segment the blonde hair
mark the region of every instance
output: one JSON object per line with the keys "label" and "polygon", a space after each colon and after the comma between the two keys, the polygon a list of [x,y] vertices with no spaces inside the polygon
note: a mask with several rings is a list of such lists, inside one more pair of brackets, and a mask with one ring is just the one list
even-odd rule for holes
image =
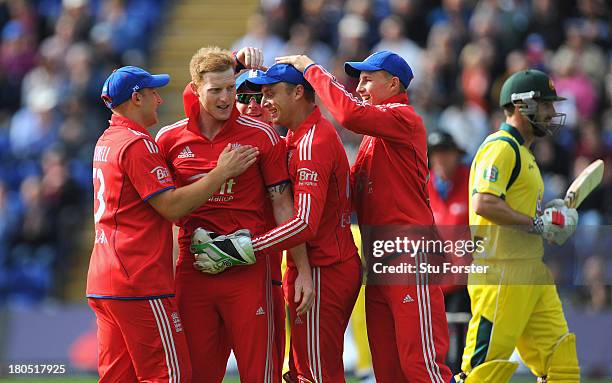
{"label": "blonde hair", "polygon": [[231,52],[217,47],[213,47],[212,46],[200,48],[192,57],[190,63],[190,72],[192,81],[197,85],[200,85],[204,74],[210,72],[222,72],[234,67],[234,59]]}

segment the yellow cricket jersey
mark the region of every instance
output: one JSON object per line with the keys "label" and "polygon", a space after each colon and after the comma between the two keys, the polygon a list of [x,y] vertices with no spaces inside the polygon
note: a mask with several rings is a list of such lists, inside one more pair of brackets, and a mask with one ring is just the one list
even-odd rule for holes
{"label": "yellow cricket jersey", "polygon": [[[488,193],[504,199],[513,210],[534,217],[541,212],[542,201],[544,190],[543,180],[533,155],[529,149],[523,145],[524,140],[517,129],[507,124],[503,123],[498,131],[488,136],[478,150],[471,166],[469,182],[471,194],[478,193]],[[528,233],[521,229],[499,226],[474,212],[471,197],[469,203],[469,221],[474,240],[483,239],[484,252],[474,254],[475,260],[487,260],[530,259],[541,258],[543,254],[543,245],[542,238],[538,235]]]}

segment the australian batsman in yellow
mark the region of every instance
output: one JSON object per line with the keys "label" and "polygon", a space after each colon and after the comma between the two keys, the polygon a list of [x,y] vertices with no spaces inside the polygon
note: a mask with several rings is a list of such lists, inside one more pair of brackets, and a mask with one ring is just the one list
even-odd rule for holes
{"label": "australian batsman in yellow", "polygon": [[471,166],[470,179],[469,221],[474,239],[484,241],[484,250],[474,254],[473,264],[489,266],[486,274],[471,274],[468,283],[472,314],[462,361],[462,373],[456,377],[457,381],[467,383],[508,382],[518,365],[508,360],[515,349],[539,382],[558,383],[576,383],[580,381],[580,371],[577,359],[574,334],[570,333],[551,273],[542,260],[544,239],[558,245],[564,243],[574,231],[579,218],[576,210],[567,206],[562,199],[552,200],[542,208],[544,183],[534,157],[529,148],[536,138],[551,134],[564,125],[565,115],[556,112],[552,102],[564,100],[558,97],[552,81],[545,73],[535,70],[526,70],[515,73],[506,80],[500,93],[500,103],[506,118],[498,131],[488,136],[479,149]]}

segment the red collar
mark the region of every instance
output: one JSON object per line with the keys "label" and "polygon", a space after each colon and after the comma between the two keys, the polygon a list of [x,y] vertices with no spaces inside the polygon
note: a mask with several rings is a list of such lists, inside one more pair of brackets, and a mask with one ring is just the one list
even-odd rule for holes
{"label": "red collar", "polygon": [[114,114],[112,114],[109,122],[111,126],[123,127],[134,130],[147,135],[151,137],[150,133],[143,127],[139,124],[128,118]]}
{"label": "red collar", "polygon": [[409,102],[408,95],[405,93],[400,93],[385,100],[380,104],[382,105],[396,103],[408,104]]}
{"label": "red collar", "polygon": [[321,111],[317,105],[314,109],[293,133],[293,131],[288,131],[287,136],[288,147],[295,147],[304,135],[309,131],[312,126],[316,124],[320,121],[321,117]]}

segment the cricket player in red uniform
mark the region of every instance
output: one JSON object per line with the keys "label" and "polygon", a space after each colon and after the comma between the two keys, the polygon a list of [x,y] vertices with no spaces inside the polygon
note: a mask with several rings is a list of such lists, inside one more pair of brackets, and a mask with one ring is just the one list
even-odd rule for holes
{"label": "cricket player in red uniform", "polygon": [[[199,382],[221,382],[225,372],[229,347],[233,348],[242,382],[277,382],[276,354],[273,348],[274,329],[270,263],[279,260],[265,252],[260,252],[255,263],[248,266],[236,267],[215,275],[202,272],[194,267],[194,256],[190,251],[191,237],[198,226],[219,234],[225,234],[244,228],[256,235],[266,231],[265,200],[270,197],[277,222],[283,222],[291,216],[293,208],[285,159],[286,151],[285,144],[270,126],[247,116],[241,116],[234,106],[235,98],[234,58],[229,52],[216,48],[201,48],[191,59],[190,68],[192,83],[188,84],[184,96],[187,118],[160,130],[155,140],[166,157],[178,185],[190,184],[203,177],[215,166],[217,154],[229,144],[235,147],[250,145],[257,146],[260,155],[256,163],[238,177],[228,179],[203,206],[179,221],[179,257],[177,267],[177,300],[186,333],[193,370],[193,380]],[[305,272],[303,279],[312,296],[312,283],[305,249],[292,249],[292,256],[299,259]],[[245,55],[242,49],[236,57],[241,62]],[[305,304],[310,304],[312,297],[308,296]]]}
{"label": "cricket player in red uniform", "polygon": [[[282,286],[282,275],[281,266],[283,253],[279,251],[274,254],[279,260],[270,262],[271,267],[272,285],[272,292],[274,308],[274,348],[277,354],[278,359],[277,368],[275,374],[280,377],[282,373],[285,355],[286,307]],[[253,69],[241,73],[236,79],[236,108],[241,114],[255,119],[268,124],[272,123],[268,110],[262,106],[262,97],[261,89],[256,89],[247,82],[248,78],[263,74],[264,72],[260,70]],[[277,225],[269,198],[266,202],[266,212],[267,230],[274,229]]]}
{"label": "cricket player in red uniform", "polygon": [[[413,76],[411,69],[404,59],[388,50],[371,54],[364,62],[345,62],[345,71],[351,76],[360,78],[357,91],[361,97],[361,102],[343,88],[330,73],[306,56],[300,55],[277,58],[278,63],[292,64],[302,72],[328,110],[343,127],[364,135],[355,163],[351,171],[354,206],[357,212],[365,253],[371,253],[372,244],[367,233],[386,226],[431,228],[434,223],[427,190],[428,171],[426,149],[426,131],[421,118],[408,103],[406,90]],[[450,370],[444,363],[448,345],[448,332],[442,292],[438,286],[420,282],[397,285],[369,284],[366,288],[366,318],[376,380],[381,383],[416,382],[448,383],[453,379]]]}
{"label": "cricket player in red uniform", "polygon": [[98,140],[94,151],[93,166],[95,238],[89,268],[86,293],[89,303],[96,315],[98,328],[98,361],[100,382],[191,382],[191,367],[182,325],[174,301],[171,221],[187,214],[206,201],[225,180],[241,173],[256,161],[257,149],[224,150],[208,177],[183,188],[176,189],[163,157],[146,129],[157,123],[157,108],[163,101],[155,89],[169,83],[169,75],[152,75],[140,68],[128,66],[118,69],[107,78],[102,91],[102,99],[113,112],[109,127]]}
{"label": "cricket player in red uniform", "polygon": [[306,314],[298,309],[293,293],[293,286],[298,274],[294,263],[289,259],[284,281],[285,294],[289,303],[291,323],[291,358],[290,371],[285,378],[288,382],[345,382],[342,356],[344,335],[361,283],[361,263],[350,231],[350,207],[349,166],[347,157],[339,137],[333,125],[323,117],[315,102],[315,94],[301,73],[292,66],[284,64],[275,64],[262,75],[248,78],[248,82],[262,86],[263,102],[270,114],[274,124],[285,126],[289,130],[286,139],[289,156],[289,172],[293,186],[294,200],[294,216],[278,228],[253,238],[253,250],[258,251],[278,251],[305,242],[314,280],[316,295],[315,305]]}

